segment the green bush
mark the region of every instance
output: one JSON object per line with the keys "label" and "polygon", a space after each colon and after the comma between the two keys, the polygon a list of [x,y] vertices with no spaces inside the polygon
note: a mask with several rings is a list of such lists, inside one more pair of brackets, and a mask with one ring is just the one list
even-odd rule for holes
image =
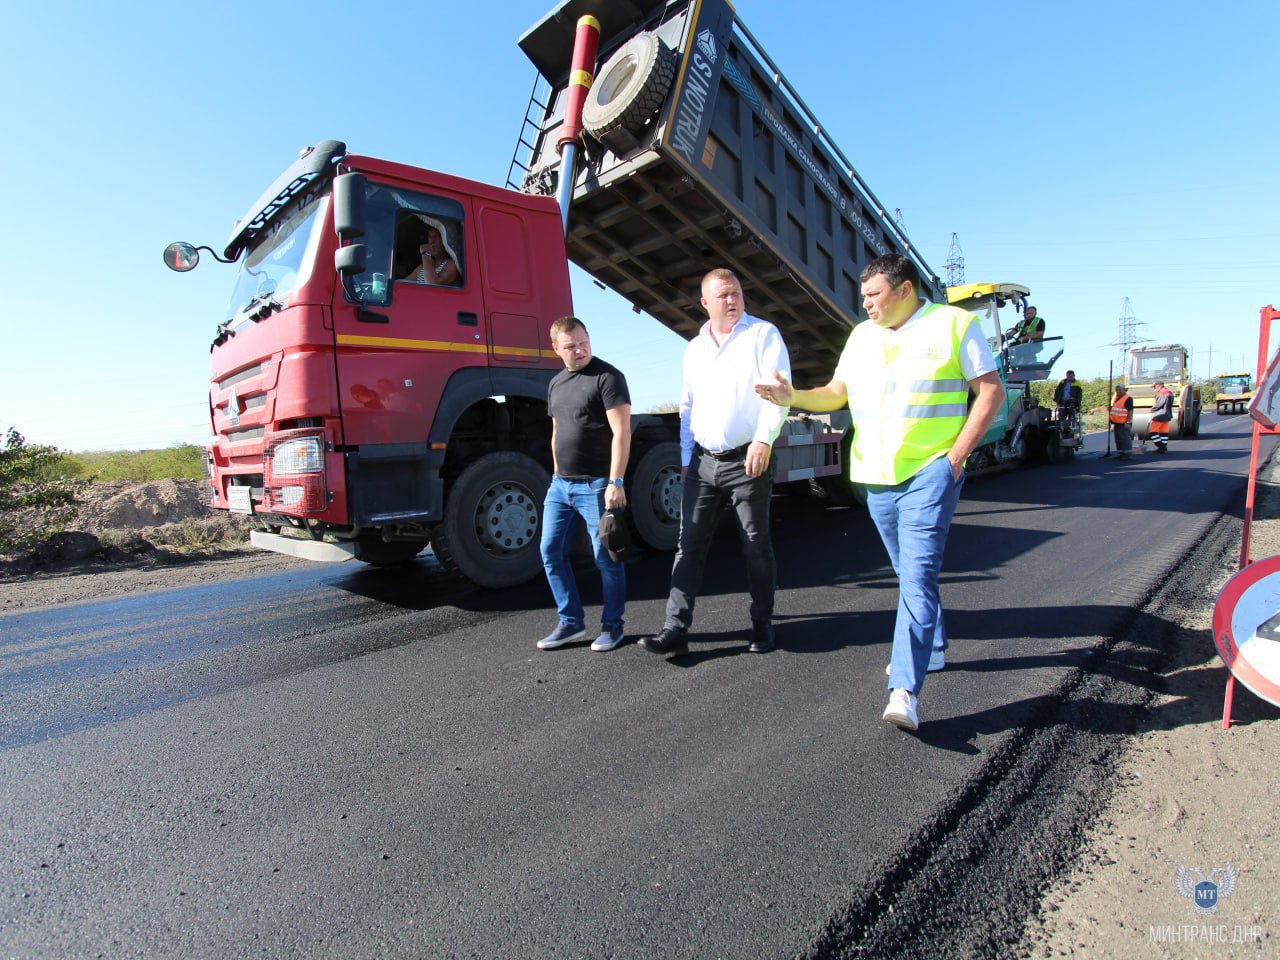
{"label": "green bush", "polygon": [[[1086,411],[1109,406],[1110,394],[1106,378],[1096,378],[1091,380],[1077,380],[1078,385],[1082,388],[1082,409]],[[1036,381],[1030,385],[1032,395],[1044,406],[1053,406],[1053,393],[1061,380]],[[1114,380],[1112,385],[1122,380]]]}
{"label": "green bush", "polygon": [[203,476],[202,447],[188,443],[178,443],[166,449],[134,451],[95,451],[64,454],[66,476],[87,478],[96,481],[148,481],[172,478],[199,479]]}
{"label": "green bush", "polygon": [[54,446],[28,444],[23,436],[14,428],[10,428],[0,449],[0,553],[11,553],[28,546],[38,539],[61,531],[64,525],[74,514],[77,494],[84,482],[67,476],[63,468],[65,455]]}

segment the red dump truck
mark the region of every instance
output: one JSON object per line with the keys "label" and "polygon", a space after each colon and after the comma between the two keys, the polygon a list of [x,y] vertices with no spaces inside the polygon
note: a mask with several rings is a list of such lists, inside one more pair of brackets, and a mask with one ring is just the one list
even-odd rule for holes
{"label": "red dump truck", "polygon": [[[825,382],[859,313],[858,274],[874,256],[898,251],[916,260],[930,298],[946,302],[944,287],[724,0],[600,2],[565,0],[519,40],[539,74],[507,188],[354,153],[335,140],[310,146],[257,198],[216,257],[239,265],[230,309],[213,334],[207,466],[213,506],[255,517],[254,544],[314,559],[357,559],[376,565],[404,562],[430,544],[441,563],[486,587],[510,585],[539,575],[539,515],[551,465],[546,388],[561,363],[549,348],[549,323],[573,311],[568,265],[571,260],[659,322],[690,338],[705,318],[698,301],[700,276],[713,267],[730,266],[741,278],[752,310],[778,325],[791,350],[794,377],[801,387]],[[640,539],[658,549],[674,549],[680,519],[678,425],[675,415],[637,414],[627,480],[632,521]],[[779,483],[801,483],[827,499],[856,499],[840,464],[849,424],[837,415],[791,418],[775,449]],[[577,166],[566,178],[559,152],[578,19],[584,14],[599,22],[599,69],[587,100]],[[410,275],[432,230],[457,266],[446,284]],[[165,249],[168,266],[190,270],[203,248],[180,242]]]}

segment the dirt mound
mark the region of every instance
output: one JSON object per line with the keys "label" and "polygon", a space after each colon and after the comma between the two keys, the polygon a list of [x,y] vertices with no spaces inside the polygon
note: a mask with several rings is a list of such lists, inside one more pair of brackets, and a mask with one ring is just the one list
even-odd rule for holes
{"label": "dirt mound", "polygon": [[0,562],[0,573],[18,574],[105,565],[171,563],[238,550],[246,546],[251,520],[211,509],[208,505],[208,485],[202,481],[183,479],[91,483],[79,495],[74,516],[65,525],[62,532],[50,534],[7,563]]}
{"label": "dirt mound", "polygon": [[147,482],[117,482],[92,484],[81,496],[81,505],[72,528],[83,532],[96,533],[108,530],[135,530],[209,517],[207,485],[200,481],[181,479],[167,479]]}

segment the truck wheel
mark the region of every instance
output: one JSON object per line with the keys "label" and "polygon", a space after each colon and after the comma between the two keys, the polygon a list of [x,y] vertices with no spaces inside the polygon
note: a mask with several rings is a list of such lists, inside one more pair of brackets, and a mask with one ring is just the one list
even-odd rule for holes
{"label": "truck wheel", "polygon": [[809,481],[811,495],[821,503],[844,507],[866,506],[866,486],[849,481],[847,477],[834,475],[814,478]]}
{"label": "truck wheel", "polygon": [[432,543],[437,557],[446,569],[460,574],[485,588],[501,588],[526,582],[541,573],[540,538],[541,511],[549,483],[547,472],[528,455],[510,452],[496,452],[485,455],[462,470],[447,495],[443,519],[433,532]]}
{"label": "truck wheel", "polygon": [[357,559],[369,565],[378,567],[403,565],[411,561],[428,545],[425,541],[415,542],[401,541],[387,542],[375,533],[358,537],[356,541],[358,548]]}
{"label": "truck wheel", "polygon": [[622,126],[634,133],[639,133],[647,123],[656,117],[663,104],[675,73],[676,55],[655,34],[646,32],[632,37],[608,61],[593,84],[583,107],[583,125],[586,131],[598,139],[617,127]]}
{"label": "truck wheel", "polygon": [[1061,446],[1059,438],[1055,435],[1051,435],[1046,439],[1045,450],[1045,458],[1049,464],[1054,464],[1062,461],[1065,457],[1065,449]]}
{"label": "truck wheel", "polygon": [[1021,439],[1022,445],[1020,460],[1022,465],[1031,465],[1042,461],[1045,457],[1045,444],[1039,428],[1031,427],[1023,430]]}
{"label": "truck wheel", "polygon": [[813,478],[808,481],[809,494],[821,504],[845,507],[866,507],[866,490],[865,485],[849,481],[847,472],[851,461],[852,429],[847,429],[840,443],[840,462],[843,470],[839,474]]}
{"label": "truck wheel", "polygon": [[663,441],[652,446],[641,456],[634,471],[628,496],[629,514],[638,537],[651,548],[662,551],[674,551],[678,545],[683,485],[681,474],[681,457],[679,443],[671,441]]}

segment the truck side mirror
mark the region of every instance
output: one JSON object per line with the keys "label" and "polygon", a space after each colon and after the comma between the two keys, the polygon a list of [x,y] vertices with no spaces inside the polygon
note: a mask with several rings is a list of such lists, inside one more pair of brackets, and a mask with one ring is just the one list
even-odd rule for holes
{"label": "truck side mirror", "polygon": [[196,247],[190,243],[182,242],[174,242],[164,247],[163,258],[166,266],[177,272],[186,272],[194,268],[199,263],[199,255]]}
{"label": "truck side mirror", "polygon": [[365,233],[365,211],[366,177],[359,173],[349,173],[335,177],[333,184],[334,228],[340,240],[346,242],[361,236]]}
{"label": "truck side mirror", "polygon": [[364,272],[366,268],[366,244],[350,244],[337,249],[334,260],[337,272],[345,277]]}

